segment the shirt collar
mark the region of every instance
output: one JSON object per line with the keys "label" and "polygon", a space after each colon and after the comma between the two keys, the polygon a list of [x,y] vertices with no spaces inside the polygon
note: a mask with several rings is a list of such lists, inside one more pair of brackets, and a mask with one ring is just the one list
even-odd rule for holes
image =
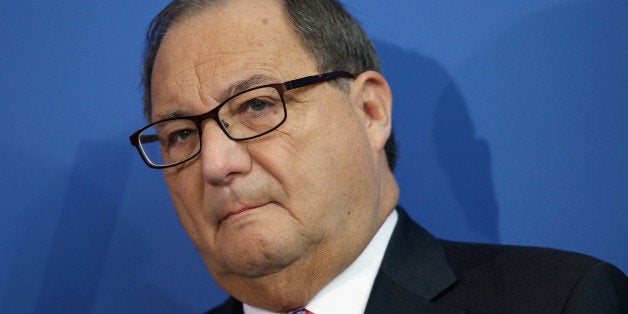
{"label": "shirt collar", "polygon": [[[364,313],[373,284],[381,264],[385,251],[398,219],[398,215],[395,209],[393,211],[364,250],[351,265],[325,286],[305,307],[310,311],[317,314],[340,313],[346,314],[357,313]],[[274,313],[243,304],[244,314],[270,314]]]}

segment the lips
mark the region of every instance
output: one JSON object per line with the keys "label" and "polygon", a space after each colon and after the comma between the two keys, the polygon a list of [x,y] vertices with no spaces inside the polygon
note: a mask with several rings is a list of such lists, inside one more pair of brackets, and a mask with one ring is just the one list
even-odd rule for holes
{"label": "lips", "polygon": [[232,217],[242,214],[248,211],[256,209],[264,206],[268,204],[269,203],[263,203],[265,204],[249,205],[242,205],[235,207],[231,210],[227,210],[222,216],[221,214],[220,220],[221,222],[231,218]]}

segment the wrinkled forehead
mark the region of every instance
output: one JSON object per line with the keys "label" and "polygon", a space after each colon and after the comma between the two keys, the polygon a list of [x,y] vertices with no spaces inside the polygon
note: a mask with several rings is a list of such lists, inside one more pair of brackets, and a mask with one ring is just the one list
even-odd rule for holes
{"label": "wrinkled forehead", "polygon": [[300,46],[296,36],[290,26],[282,6],[275,1],[253,0],[235,0],[224,2],[221,6],[210,7],[194,13],[183,16],[174,23],[164,37],[158,53],[156,61],[165,65],[184,65],[178,63],[187,62],[189,66],[216,68],[237,60],[245,62],[251,62],[246,57],[250,54],[256,54],[260,60],[266,60],[292,47]]}
{"label": "wrinkled forehead", "polygon": [[283,7],[278,1],[248,0],[236,0],[223,3],[177,20],[164,37],[155,60],[152,77],[153,113],[157,112],[159,104],[164,102],[165,97],[170,102],[174,91],[189,98],[184,100],[190,103],[197,94],[205,103],[222,101],[218,96],[234,82],[243,80],[252,75],[262,75],[276,78],[277,83],[297,77],[312,74],[316,69],[311,57],[305,52],[298,37],[290,25]]}

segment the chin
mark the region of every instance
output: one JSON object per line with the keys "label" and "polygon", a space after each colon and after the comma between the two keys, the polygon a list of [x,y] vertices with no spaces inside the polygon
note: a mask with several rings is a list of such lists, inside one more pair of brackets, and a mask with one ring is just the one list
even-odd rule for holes
{"label": "chin", "polygon": [[256,252],[246,252],[241,255],[231,254],[225,258],[224,265],[227,270],[226,273],[243,278],[257,278],[271,275],[281,271],[296,261],[297,261],[300,256],[283,254],[275,254],[275,252],[266,252],[258,251]]}
{"label": "chin", "polygon": [[[219,251],[213,256],[208,256],[209,260],[215,264],[220,263],[219,268],[224,269],[226,273],[246,278],[256,278],[271,275],[281,271],[301,258],[305,252],[305,247],[294,237],[277,237],[276,234],[249,232],[253,230],[247,230],[248,232],[240,232],[239,236],[245,235],[239,238],[232,238],[224,244],[223,249]],[[286,241],[283,239],[291,239]]]}

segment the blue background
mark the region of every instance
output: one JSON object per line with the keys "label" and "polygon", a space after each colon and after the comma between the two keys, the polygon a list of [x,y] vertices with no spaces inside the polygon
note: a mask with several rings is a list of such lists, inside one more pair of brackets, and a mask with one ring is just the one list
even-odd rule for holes
{"label": "blue background", "polygon": [[[521,1],[486,0],[478,1],[362,1],[344,1],[376,43],[395,96],[394,117],[401,155],[396,173],[402,189],[401,203],[419,222],[440,237],[459,240],[546,246],[581,252],[608,260],[628,272],[628,165],[628,1],[583,1],[567,0]],[[143,124],[139,79],[143,34],[150,20],[167,1],[80,1],[76,0],[42,1],[0,1],[0,168],[0,313],[198,313],[216,304],[226,295],[214,284],[176,218],[160,172],[146,168],[126,137]]]}

